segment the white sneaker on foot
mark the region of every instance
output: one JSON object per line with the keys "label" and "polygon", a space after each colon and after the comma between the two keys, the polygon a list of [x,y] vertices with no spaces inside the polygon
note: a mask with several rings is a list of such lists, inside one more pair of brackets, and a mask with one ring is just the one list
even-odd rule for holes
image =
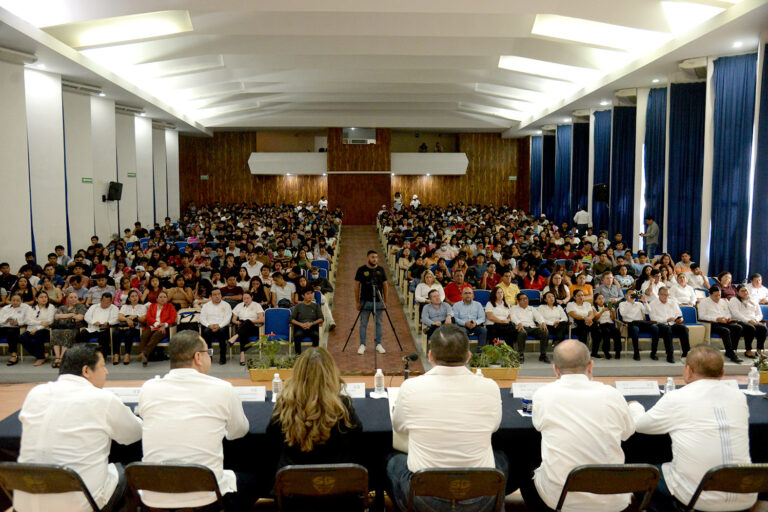
{"label": "white sneaker on foot", "polygon": [[357,352],[357,353],[361,355],[365,353],[366,347],[364,344],[361,344],[358,349]]}
{"label": "white sneaker on foot", "polygon": [[382,344],[377,344],[376,347],[376,351],[383,354],[384,353],[386,353],[386,351],[383,347]]}

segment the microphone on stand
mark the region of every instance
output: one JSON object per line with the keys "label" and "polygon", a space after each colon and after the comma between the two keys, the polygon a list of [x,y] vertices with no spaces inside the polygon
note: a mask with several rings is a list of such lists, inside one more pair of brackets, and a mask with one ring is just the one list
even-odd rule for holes
{"label": "microphone on stand", "polygon": [[404,362],[404,380],[408,380],[410,371],[409,366],[410,362],[418,360],[418,356],[419,357],[417,353],[412,353],[412,354],[402,357],[402,359]]}

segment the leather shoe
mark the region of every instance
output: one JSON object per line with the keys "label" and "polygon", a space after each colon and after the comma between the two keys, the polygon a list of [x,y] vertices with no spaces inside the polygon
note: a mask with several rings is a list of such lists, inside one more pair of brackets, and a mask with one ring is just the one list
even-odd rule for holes
{"label": "leather shoe", "polygon": [[651,359],[655,361],[659,360],[658,359],[657,355],[654,353],[653,352],[650,356],[650,360]]}
{"label": "leather shoe", "polygon": [[633,356],[633,359],[637,361],[641,360],[641,358],[639,352],[635,352]]}
{"label": "leather shoe", "polygon": [[727,357],[733,362],[737,364],[739,364],[743,362],[743,360],[738,357],[735,353],[732,354]]}
{"label": "leather shoe", "polygon": [[613,357],[609,354],[611,353],[605,353],[605,359],[607,360],[611,360],[612,358]]}
{"label": "leather shoe", "polygon": [[546,363],[550,363],[550,361],[547,355],[545,354],[541,354],[539,357],[539,361]]}
{"label": "leather shoe", "polygon": [[594,359],[601,359],[604,357],[600,354],[591,354],[591,357]]}
{"label": "leather shoe", "polygon": [[675,361],[674,356],[670,355],[669,354],[666,358],[666,361],[669,363],[673,363],[674,365]]}

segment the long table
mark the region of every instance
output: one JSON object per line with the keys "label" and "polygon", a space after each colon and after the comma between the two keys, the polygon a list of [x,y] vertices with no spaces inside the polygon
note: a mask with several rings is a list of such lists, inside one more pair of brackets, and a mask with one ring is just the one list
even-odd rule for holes
{"label": "long table", "polygon": [[[510,472],[506,490],[512,493],[540,462],[541,435],[533,428],[530,417],[523,417],[516,411],[522,407],[521,400],[510,395],[508,388],[502,388],[502,418],[500,428],[492,437],[493,448],[505,452],[509,460]],[[224,441],[225,467],[232,470],[254,472],[262,476],[264,482],[271,482],[274,476],[279,447],[267,445],[265,432],[273,407],[269,399],[265,402],[244,402],[243,406],[250,425],[249,433],[243,438],[232,441]],[[385,483],[385,458],[392,450],[392,429],[387,399],[372,399],[367,396],[371,390],[366,390],[367,398],[353,399],[353,404],[363,425],[363,433],[360,437],[359,460],[368,470],[372,489],[382,491]],[[668,435],[654,435],[634,434],[623,445],[627,463],[645,463],[658,464],[671,460],[671,442]],[[750,413],[750,449],[753,462],[768,462],[768,400],[758,396],[747,396]],[[17,412],[0,421],[0,460],[15,461],[19,451],[21,428]],[[141,459],[141,442],[124,447],[113,442],[110,460],[127,464]],[[627,400],[637,400],[649,409],[659,397],[627,397]],[[768,391],[768,386],[761,386],[762,391]]]}

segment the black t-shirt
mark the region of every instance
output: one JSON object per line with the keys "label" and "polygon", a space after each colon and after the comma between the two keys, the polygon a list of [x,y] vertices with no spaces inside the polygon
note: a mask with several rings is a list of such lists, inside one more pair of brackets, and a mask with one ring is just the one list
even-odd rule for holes
{"label": "black t-shirt", "polygon": [[380,266],[376,266],[374,269],[366,265],[359,267],[355,276],[355,280],[361,283],[360,298],[361,302],[369,301],[373,301],[373,291],[371,285],[372,282],[380,290],[383,283],[387,281],[386,274],[384,268]]}

